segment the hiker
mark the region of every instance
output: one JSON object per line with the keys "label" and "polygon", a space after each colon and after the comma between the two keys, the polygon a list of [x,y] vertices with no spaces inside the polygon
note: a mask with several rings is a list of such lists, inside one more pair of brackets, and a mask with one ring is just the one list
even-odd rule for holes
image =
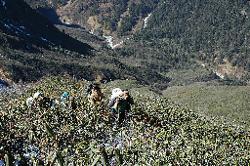
{"label": "hiker", "polygon": [[46,96],[42,93],[40,92],[36,92],[33,96],[34,102],[36,107],[38,108],[47,109],[52,108],[52,106],[54,101],[55,100],[51,98]]}
{"label": "hiker", "polygon": [[45,108],[46,109],[51,108],[52,104],[52,99],[48,97],[44,97],[40,100],[39,105],[41,108]]}
{"label": "hiker", "polygon": [[33,106],[37,106],[38,101],[40,101],[42,97],[42,93],[38,91],[39,92],[34,93],[34,95],[33,96],[26,99],[26,105],[29,107],[27,108],[32,108]]}
{"label": "hiker", "polygon": [[33,97],[30,97],[26,99],[26,104],[28,108],[31,108],[33,104],[34,100]]}
{"label": "hiker", "polygon": [[68,101],[70,96],[69,92],[63,92],[63,93],[60,98],[61,100],[61,105],[64,107],[68,106],[67,105],[67,101]]}
{"label": "hiker", "polygon": [[33,96],[26,99],[26,104],[28,108],[40,108],[47,109],[52,108],[50,109],[55,109],[56,106],[59,105],[59,101],[58,101],[55,99],[48,97],[44,96],[41,92],[35,92]]}
{"label": "hiker", "polygon": [[69,98],[70,102],[70,108],[73,110],[77,109],[77,105],[75,97],[72,96]]}
{"label": "hiker", "polygon": [[110,101],[108,105],[110,107],[113,114],[118,114],[118,121],[117,119],[119,126],[125,119],[127,114],[131,109],[131,105],[134,104],[133,98],[130,95],[128,90],[121,90],[120,88],[116,88],[112,90],[112,95],[110,99]]}
{"label": "hiker", "polygon": [[102,93],[100,88],[98,84],[90,84],[87,90],[88,96],[88,100],[93,108],[94,107],[104,104],[103,103],[103,101],[102,101],[104,97],[103,93]]}
{"label": "hiker", "polygon": [[57,108],[60,104],[60,103],[56,98],[52,98],[51,101],[51,107],[49,107],[53,110]]}

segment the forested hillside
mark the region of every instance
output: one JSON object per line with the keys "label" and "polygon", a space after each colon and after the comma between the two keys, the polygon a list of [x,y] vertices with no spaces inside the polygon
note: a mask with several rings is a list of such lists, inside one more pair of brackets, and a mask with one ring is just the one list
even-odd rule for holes
{"label": "forested hillside", "polygon": [[165,72],[173,69],[194,68],[198,66],[202,66],[218,74],[221,78],[234,76],[238,79],[249,77],[250,62],[248,53],[249,35],[250,26],[248,13],[250,8],[249,2],[245,0],[238,0],[233,2],[224,0],[215,1],[211,0],[205,2],[198,0],[190,0],[192,1],[181,0],[177,2],[172,0],[146,0],[148,1],[111,0],[103,2],[91,1],[86,0],[84,1],[73,0],[69,1],[39,1],[25,0],[32,6],[46,16],[51,18],[51,11],[61,24],[70,25],[77,25],[99,36],[106,35],[110,35],[115,39],[123,40],[122,48],[117,50],[116,54],[125,63],[132,66],[141,66],[152,69],[158,72]]}
{"label": "forested hillside", "polygon": [[[170,80],[154,72],[153,72],[146,68],[138,68],[121,63],[117,57],[107,49],[104,48],[96,52],[95,47],[91,47],[87,44],[81,42],[58,30],[46,17],[42,16],[22,1],[12,0],[5,1],[1,0],[0,7],[0,39],[1,43],[0,48],[0,78],[7,80],[11,80],[15,82],[22,81],[26,82],[35,81],[44,76],[47,75],[69,74],[78,78],[85,78],[91,80],[99,79],[99,81],[120,78],[124,79],[129,78],[135,79],[147,84],[154,82],[166,83]],[[93,46],[95,42],[101,42],[101,39],[90,34],[84,36],[84,31],[82,37],[87,43],[90,39]]]}
{"label": "forested hillside", "polygon": [[[192,60],[200,61],[206,65],[215,65],[215,69],[219,64],[232,65],[231,69],[236,71],[231,71],[231,74],[240,75],[239,72],[250,71],[250,63],[249,48],[250,22],[249,18],[250,6],[249,2],[246,0],[229,1],[225,0],[211,0],[207,1],[193,0],[189,1],[183,0],[177,1],[169,0],[165,0],[155,9],[149,20],[147,28],[142,30],[136,37],[135,43],[142,42],[144,47],[147,48],[151,46],[153,50],[158,50],[164,60],[164,55],[168,57],[174,57],[173,62],[186,62]],[[230,72],[220,71],[225,74],[230,74]],[[151,55],[154,60],[156,55]],[[130,49],[135,49],[137,48],[132,48],[129,46]]]}
{"label": "forested hillside", "polygon": [[48,16],[48,10],[41,10],[41,8],[53,9],[58,16],[62,23],[79,25],[87,29],[92,32],[100,35],[104,34],[107,35],[111,34],[121,36],[131,34],[133,34],[141,29],[144,25],[143,19],[147,17],[150,12],[156,7],[160,0],[147,0],[143,1],[139,0],[110,0],[106,1],[88,0],[80,1],[82,0],[60,1],[40,1],[26,0],[30,5],[39,10],[44,14]]}

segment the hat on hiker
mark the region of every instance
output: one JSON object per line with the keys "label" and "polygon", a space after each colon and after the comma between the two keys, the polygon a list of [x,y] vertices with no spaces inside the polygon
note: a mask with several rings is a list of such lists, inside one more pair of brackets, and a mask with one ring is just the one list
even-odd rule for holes
{"label": "hat on hiker", "polygon": [[42,93],[38,91],[33,95],[34,100],[35,99],[37,99],[41,94],[42,96]]}
{"label": "hat on hiker", "polygon": [[67,92],[63,92],[62,96],[60,97],[63,98],[68,98],[69,97],[69,93]]}
{"label": "hat on hiker", "polygon": [[123,92],[120,88],[116,88],[112,90],[112,94],[111,99],[115,98],[121,95]]}
{"label": "hat on hiker", "polygon": [[26,99],[26,105],[30,108],[32,105],[34,101],[34,98],[32,97],[30,97]]}

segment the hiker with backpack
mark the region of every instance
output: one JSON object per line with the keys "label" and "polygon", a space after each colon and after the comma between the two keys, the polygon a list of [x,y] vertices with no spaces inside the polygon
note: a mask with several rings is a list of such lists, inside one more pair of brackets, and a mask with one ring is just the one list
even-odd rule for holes
{"label": "hiker with backpack", "polygon": [[128,113],[131,109],[131,105],[134,104],[133,98],[130,95],[128,90],[121,90],[120,88],[116,88],[112,90],[112,95],[110,99],[110,101],[108,105],[110,107],[113,114],[117,114],[118,117],[117,118],[118,125],[122,125],[121,124],[125,119]]}
{"label": "hiker with backpack", "polygon": [[104,96],[102,92],[101,93],[101,89],[98,84],[90,84],[87,89],[88,99],[88,100],[90,103],[92,108],[99,106],[101,106],[103,104],[103,100]]}

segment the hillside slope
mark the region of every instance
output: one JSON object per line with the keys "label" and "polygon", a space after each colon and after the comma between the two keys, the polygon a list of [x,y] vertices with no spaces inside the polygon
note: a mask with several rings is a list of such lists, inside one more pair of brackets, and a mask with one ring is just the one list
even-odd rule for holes
{"label": "hillside slope", "polygon": [[110,0],[105,2],[91,1],[50,1],[49,2],[26,0],[35,8],[43,8],[52,9],[62,23],[70,25],[80,25],[88,30],[101,36],[104,34],[113,36],[115,44],[122,43],[123,48],[118,51],[118,55],[121,55],[123,60],[133,66],[142,66],[153,69],[159,72],[165,72],[174,68],[190,68],[190,66],[204,66],[215,73],[222,78],[230,76],[240,79],[244,77],[249,79],[250,62],[248,54],[249,50],[249,17],[250,5],[247,0],[231,2],[224,0],[210,0],[205,2],[193,0],[189,1],[183,0],[177,2],[172,0],[158,1],[159,0],[137,1],[131,1],[127,0],[115,1]]}
{"label": "hillside slope", "polygon": [[250,86],[210,86],[199,84],[195,84],[187,86],[174,86],[164,91],[163,94],[167,97],[182,105],[184,105],[197,112],[205,113],[208,116],[215,116],[222,117],[226,118],[234,123],[239,122],[237,123],[242,124],[249,125],[249,121],[250,117],[249,115],[250,105],[247,103],[250,103]]}
{"label": "hillside slope", "polygon": [[7,1],[1,0],[0,7],[0,39],[1,43],[0,48],[1,59],[0,64],[0,77],[6,80],[12,80],[16,82],[21,80],[24,81],[28,81],[35,80],[47,74],[56,74],[70,71],[64,67],[62,70],[62,65],[71,65],[65,61],[65,57],[79,57],[81,53],[86,56],[89,56],[92,49],[89,45],[82,43],[67,35],[61,32],[56,28],[45,18],[29,7],[24,1],[14,0],[9,0]]}
{"label": "hillside slope", "polygon": [[84,54],[87,54],[91,47],[86,44],[80,42],[68,36],[61,32],[50,23],[46,18],[42,16],[32,9],[25,3],[23,1],[11,0],[6,1],[2,0],[0,7],[0,27],[1,37],[0,35],[2,41],[12,41],[10,42],[3,42],[2,46],[11,47],[17,49],[22,49],[27,50],[34,45],[37,47],[41,47],[48,48],[55,46],[59,46],[64,48],[68,50]]}
{"label": "hillside slope", "polygon": [[[79,25],[97,34],[103,34],[108,35],[112,34],[115,36],[119,35],[124,35],[133,34],[138,31],[142,29],[144,25],[144,20],[152,10],[156,7],[160,0],[148,0],[144,1],[138,0],[110,0],[106,1],[88,0],[81,1],[81,0],[55,1],[40,1],[26,0],[26,2],[43,13],[48,16],[52,13],[56,14],[61,22],[67,24]],[[43,11],[42,8],[48,9]],[[51,8],[53,10],[47,10]]]}
{"label": "hillside slope", "polygon": [[[76,81],[69,77],[50,77],[41,81],[16,99],[12,99],[0,105],[2,107],[0,123],[2,127],[0,130],[0,160],[4,161],[3,157],[5,154],[5,162],[14,162],[26,165],[27,163],[54,164],[66,165],[71,164],[76,164],[93,165],[97,164],[116,165],[122,164],[131,165],[162,165],[166,164],[179,165],[229,165],[233,163],[237,165],[247,165],[250,160],[250,149],[249,130],[235,124],[230,124],[223,121],[218,121],[212,117],[205,117],[190,110],[180,107],[150,91],[143,93],[148,88],[134,84],[130,91],[135,100],[135,104],[132,108],[130,115],[123,127],[117,128],[114,121],[105,104],[102,109],[91,109],[84,94],[84,90],[88,85],[88,81]],[[47,108],[38,105],[29,109],[25,104],[26,98],[33,95],[36,91],[40,91],[47,97],[60,100],[60,96],[64,91],[69,92],[71,99],[64,104],[55,105],[51,108]],[[110,96],[112,84],[101,84],[106,97]],[[121,83],[116,85],[123,88]],[[73,101],[76,108],[71,106]]]}
{"label": "hillside slope", "polygon": [[82,36],[78,35],[82,41],[91,42],[95,49],[96,47],[95,41],[100,42],[99,51],[96,51],[87,44],[81,42],[60,31],[49,21],[27,5],[24,1],[11,0],[7,1],[1,0],[0,7],[0,39],[1,43],[0,48],[0,77],[6,80],[13,80],[14,82],[23,81],[32,81],[37,80],[45,75],[69,74],[78,78],[83,78],[91,80],[98,79],[107,81],[111,79],[119,78],[123,79],[130,78],[138,80],[147,84],[154,82],[161,82],[165,84],[168,82],[168,78],[165,78],[156,72],[152,72],[146,68],[137,68],[126,65],[120,62],[114,53],[106,49],[100,49],[103,47],[100,40],[95,36],[89,34],[85,36],[86,32],[82,32]]}
{"label": "hillside slope", "polygon": [[225,0],[210,0],[205,2],[198,0],[187,1],[183,0],[177,2],[172,0],[166,0],[161,3],[153,12],[148,22],[148,27],[136,36],[136,43],[144,40],[144,48],[148,47],[147,43],[152,43],[152,49],[156,50],[170,56],[174,55],[175,61],[183,62],[193,60],[197,61],[207,67],[213,67],[216,72],[224,76],[229,75],[233,75],[239,78],[249,73],[250,69],[249,42],[249,32],[250,28],[249,19],[250,5],[248,0],[238,0],[233,2]]}

